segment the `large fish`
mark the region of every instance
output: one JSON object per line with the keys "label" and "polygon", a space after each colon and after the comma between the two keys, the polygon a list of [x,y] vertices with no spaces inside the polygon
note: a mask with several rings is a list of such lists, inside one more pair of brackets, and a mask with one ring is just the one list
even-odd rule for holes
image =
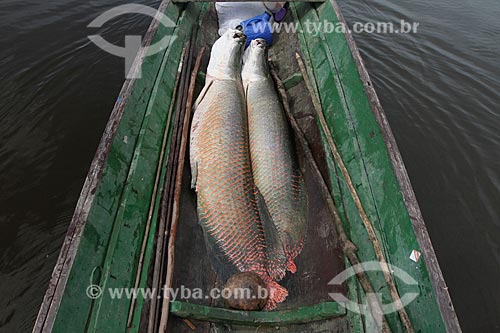
{"label": "large fish", "polygon": [[[242,272],[254,272],[260,275],[266,284],[270,294],[266,308],[271,309],[286,298],[288,291],[276,282],[286,272],[280,267],[284,267],[285,257],[281,248],[272,249],[279,237],[269,216],[266,216],[264,201],[256,190],[252,175],[248,141],[248,126],[245,101],[241,78],[241,60],[246,38],[242,32],[237,30],[229,30],[213,45],[207,73],[207,81],[194,106],[195,112],[191,129],[190,159],[193,179],[192,186],[196,189],[199,221],[204,231],[209,249],[215,247],[223,256],[226,261]],[[282,262],[281,266],[275,264]]]}
{"label": "large fish", "polygon": [[288,123],[268,68],[266,42],[262,39],[257,39],[252,41],[246,52],[242,75],[246,95],[248,114],[251,160],[255,184],[262,195],[278,231],[286,256],[286,269],[293,273],[296,271],[295,258],[302,250],[306,234],[307,224],[307,200],[304,182],[298,163]]}

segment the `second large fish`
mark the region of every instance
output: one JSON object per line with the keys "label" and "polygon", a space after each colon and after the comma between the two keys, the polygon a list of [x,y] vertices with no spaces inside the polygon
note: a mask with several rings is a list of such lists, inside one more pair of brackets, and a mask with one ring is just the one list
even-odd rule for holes
{"label": "second large fish", "polygon": [[307,200],[303,178],[300,171],[288,123],[268,68],[266,42],[262,39],[257,39],[252,41],[245,54],[246,58],[242,73],[247,103],[251,160],[255,184],[263,197],[280,236],[281,245],[285,252],[287,269],[293,273],[297,270],[294,260],[301,251],[305,240],[307,225]]}

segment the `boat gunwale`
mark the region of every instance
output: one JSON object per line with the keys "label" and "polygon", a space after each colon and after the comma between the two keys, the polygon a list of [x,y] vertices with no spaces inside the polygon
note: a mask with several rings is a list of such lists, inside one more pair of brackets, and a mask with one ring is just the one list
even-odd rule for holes
{"label": "boat gunwale", "polygon": [[[343,32],[353,58],[365,91],[367,95],[371,110],[380,128],[385,145],[410,218],[416,237],[421,249],[442,317],[448,332],[461,332],[460,325],[445,281],[418,203],[399,149],[386,115],[382,107],[379,99],[351,31],[349,29]],[[348,25],[336,0],[329,0],[336,14],[339,21],[344,27]]]}
{"label": "boat gunwale", "polygon": [[49,285],[43,299],[32,332],[40,332],[51,331],[64,293],[67,282],[87,220],[88,215],[93,203],[97,187],[102,177],[109,153],[126,106],[133,90],[134,84],[137,78],[152,41],[161,23],[161,17],[172,0],[163,0],[159,5],[155,16],[152,20],[144,36],[143,43],[136,56],[129,71],[130,77],[125,79],[109,118],[88,172],[64,240],[50,279]]}

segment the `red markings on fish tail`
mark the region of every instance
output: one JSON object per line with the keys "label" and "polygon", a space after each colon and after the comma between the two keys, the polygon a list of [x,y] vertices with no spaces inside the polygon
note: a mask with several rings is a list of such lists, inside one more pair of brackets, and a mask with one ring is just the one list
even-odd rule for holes
{"label": "red markings on fish tail", "polygon": [[272,310],[276,308],[278,304],[284,301],[288,295],[288,293],[287,289],[280,285],[275,281],[269,281],[267,284],[268,294],[269,292],[269,297],[267,302],[264,308],[264,310]]}
{"label": "red markings on fish tail", "polygon": [[291,273],[295,273],[297,269],[295,262],[294,264],[294,259],[299,255],[303,248],[304,244],[304,239],[303,239],[294,246],[290,247],[289,245],[285,245],[284,248],[285,253],[287,262],[287,270],[291,272]]}

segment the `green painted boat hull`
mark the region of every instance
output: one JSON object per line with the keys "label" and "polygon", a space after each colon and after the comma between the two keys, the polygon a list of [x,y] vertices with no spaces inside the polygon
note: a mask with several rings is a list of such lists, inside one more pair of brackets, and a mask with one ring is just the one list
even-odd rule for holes
{"label": "green painted boat hull", "polygon": [[[167,148],[171,139],[173,122],[166,123],[182,49],[209,6],[202,3],[179,4],[163,1],[158,10],[178,24],[173,29],[153,22],[145,38],[145,45],[153,44],[166,36],[170,36],[168,47],[161,52],[147,57],[139,53],[132,70],[141,70],[142,78],[126,80],[118,99],[90,170],[33,331],[75,332],[82,331],[124,332],[140,330],[145,300],[138,298],[134,310],[130,312],[131,298],[113,298],[106,292],[95,300],[87,295],[89,285],[97,285],[104,289],[134,287],[143,238],[147,239],[143,269],[139,273],[141,287],[147,287],[151,259],[154,249],[154,235],[160,207],[160,191],[154,191],[156,173],[161,174],[159,186],[163,188],[169,150],[165,151],[165,158],[160,161],[162,141],[165,130],[168,134]],[[296,37],[329,127],[367,213],[374,226],[388,262],[409,274],[416,284],[409,284],[396,277],[395,281],[400,295],[417,292],[416,300],[405,306],[416,332],[459,332],[460,328],[450,298],[398,149],[385,116],[351,35],[347,33],[318,34],[302,29]],[[358,247],[357,253],[363,263],[375,260],[375,253],[346,184],[328,148],[325,133],[319,131],[332,193],[349,237]],[[345,23],[336,2],[328,1],[321,4],[291,3],[290,10],[293,21],[303,28],[307,21]],[[372,318],[348,310],[343,320],[349,323],[343,331],[370,332]],[[392,302],[382,272],[366,273],[385,304]],[[354,278],[347,282],[348,295],[352,302],[366,304],[364,292]],[[397,313],[386,315],[393,332],[404,332]],[[420,251],[423,255],[417,263],[409,259],[412,250]],[[327,323],[309,327],[315,331],[328,331]],[[146,222],[152,213],[150,232],[146,234]]]}

